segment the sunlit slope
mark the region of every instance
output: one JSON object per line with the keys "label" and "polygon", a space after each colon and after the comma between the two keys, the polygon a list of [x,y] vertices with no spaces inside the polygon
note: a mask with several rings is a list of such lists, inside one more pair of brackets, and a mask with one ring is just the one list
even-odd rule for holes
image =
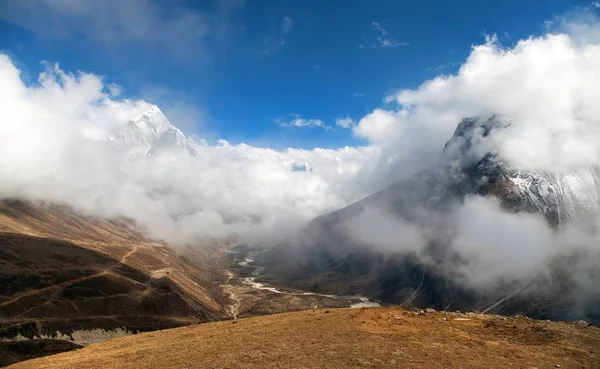
{"label": "sunlit slope", "polygon": [[18,336],[51,336],[57,332],[68,334],[78,330],[122,328],[135,331],[145,331],[219,319],[223,314],[221,289],[217,286],[219,275],[209,256],[219,245],[212,245],[196,250],[189,248],[177,251],[162,242],[148,238],[134,223],[125,219],[106,219],[83,215],[67,207],[46,203],[36,203],[5,199],[0,204],[0,336],[8,338]]}
{"label": "sunlit slope", "polygon": [[20,363],[11,368],[206,368],[267,368],[274,367],[297,368],[359,368],[366,367],[389,368],[411,367],[424,368],[505,368],[509,367],[568,368],[597,368],[600,361],[600,328],[570,324],[494,316],[410,311],[395,307],[378,308],[318,310],[288,313],[192,326],[124,337],[89,346],[83,349]]}

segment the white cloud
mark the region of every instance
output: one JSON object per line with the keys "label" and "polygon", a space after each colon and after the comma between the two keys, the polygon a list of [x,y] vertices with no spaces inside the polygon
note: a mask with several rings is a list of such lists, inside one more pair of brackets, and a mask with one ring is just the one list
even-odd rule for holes
{"label": "white cloud", "polygon": [[[352,128],[354,134],[369,141],[370,147],[333,150],[276,150],[224,143],[214,146],[196,142],[199,159],[162,162],[160,157],[132,163],[110,148],[103,139],[123,127],[127,120],[150,107],[147,102],[119,99],[111,95],[111,85],[95,75],[82,73],[70,76],[52,64],[41,76],[39,86],[24,86],[16,66],[4,54],[0,60],[0,101],[3,118],[0,124],[0,176],[3,195],[41,197],[68,202],[92,212],[123,213],[148,225],[158,234],[188,236],[195,234],[219,235],[235,231],[246,235],[267,234],[273,229],[290,230],[316,215],[348,203],[427,167],[436,161],[443,146],[463,117],[494,112],[510,116],[516,122],[502,135],[492,135],[488,138],[502,156],[516,164],[553,169],[597,163],[600,158],[600,109],[596,98],[600,93],[595,76],[600,76],[600,48],[597,42],[564,34],[551,34],[520,41],[511,48],[504,48],[492,38],[475,48],[456,74],[436,77],[413,90],[400,90],[387,99],[399,103],[398,109],[376,109],[353,124],[346,120],[339,122]],[[328,127],[321,119],[296,117],[281,123],[294,127]],[[292,166],[307,163],[313,171],[293,172]],[[166,112],[176,124],[178,107]],[[194,231],[192,220],[208,226]],[[233,213],[242,220],[230,221]]]}
{"label": "white cloud", "polygon": [[376,43],[372,44],[374,48],[392,48],[400,46],[408,46],[409,44],[408,42],[400,41],[395,40],[397,39],[389,38],[384,38],[378,37]]}
{"label": "white cloud", "polygon": [[[400,46],[408,46],[410,43],[403,41],[399,41],[391,37],[387,37],[389,33],[377,22],[372,22],[371,25],[380,35],[375,41],[372,45],[373,48],[392,48]],[[360,44],[359,46],[361,49],[364,48],[364,44]]]}
{"label": "white cloud", "polygon": [[397,134],[396,130],[398,119],[398,113],[381,109],[377,109],[372,112],[361,119],[358,124],[353,129],[356,136],[368,139],[372,142],[377,144],[380,143],[384,143],[389,140],[392,140]]}
{"label": "white cloud", "polygon": [[184,92],[157,86],[146,85],[141,88],[140,97],[146,101],[159,106],[166,117],[172,122],[176,122],[178,128],[187,134],[210,134],[209,127],[205,124],[208,119],[208,113],[200,106],[194,102],[194,99],[184,93]]}
{"label": "white cloud", "polygon": [[357,97],[362,97],[365,95],[361,93],[356,93],[352,96]]}
{"label": "white cloud", "polygon": [[593,1],[592,5],[597,8],[600,8],[600,2],[598,1],[594,2]]}
{"label": "white cloud", "polygon": [[[223,27],[225,20],[213,14],[203,13],[175,4],[169,4],[167,8],[152,0],[133,0],[123,1],[115,0],[93,1],[61,0],[41,0],[34,1],[4,2],[0,7],[0,18],[20,25],[37,33],[42,37],[65,38],[78,41],[90,42],[112,50],[124,51],[132,47],[141,47],[149,50],[169,52],[172,57],[183,59],[202,56],[206,53],[205,49],[207,38],[217,35],[216,26]],[[239,6],[238,2],[230,2],[232,7]],[[228,13],[222,11],[220,15]]]}
{"label": "white cloud", "polygon": [[279,23],[278,27],[274,26],[273,30],[271,34],[264,38],[262,48],[260,54],[264,55],[268,55],[274,53],[287,44],[286,37],[291,31],[293,27],[294,23],[293,19],[287,16],[284,16]]}
{"label": "white cloud", "polygon": [[[21,79],[19,70],[8,56],[0,54],[0,141],[0,197],[21,197],[63,202],[89,213],[104,215],[122,214],[138,221],[154,234],[175,242],[185,242],[201,236],[220,237],[235,234],[248,241],[257,240],[272,242],[298,228],[313,217],[356,200],[374,190],[358,176],[363,167],[378,156],[378,149],[373,147],[344,148],[337,150],[314,149],[310,150],[289,149],[280,151],[241,144],[232,146],[224,140],[212,146],[200,140],[189,140],[198,155],[193,157],[175,149],[148,157],[136,158],[109,141],[108,137],[123,131],[129,119],[153,107],[145,101],[118,100],[110,95],[110,86],[98,76],[86,73],[67,74],[51,63],[40,76],[38,85],[26,86]],[[308,167],[311,171],[293,171],[300,163]]]}
{"label": "white cloud", "polygon": [[354,120],[348,116],[344,118],[337,118],[336,121],[336,125],[347,129],[353,127],[355,124]]}
{"label": "white cloud", "polygon": [[281,33],[285,35],[286,34],[290,32],[292,28],[294,23],[293,21],[290,17],[286,16],[284,16],[281,21]]}
{"label": "white cloud", "polygon": [[456,62],[450,62],[452,63],[443,64],[439,64],[435,66],[426,68],[425,71],[434,71],[439,72],[449,68],[452,68],[460,64]]}
{"label": "white cloud", "polygon": [[317,127],[325,129],[331,128],[325,124],[323,120],[317,119],[313,119],[315,118],[309,119],[303,118],[296,114],[293,119],[289,121],[283,121],[280,119],[276,119],[275,122],[284,127]]}
{"label": "white cloud", "polygon": [[382,147],[382,173],[394,173],[394,178],[388,178],[386,182],[407,177],[437,160],[441,148],[451,136],[458,122],[464,117],[500,113],[515,123],[501,133],[491,135],[482,140],[482,151],[494,147],[502,158],[517,166],[556,170],[570,170],[577,167],[600,163],[600,107],[596,98],[600,92],[600,38],[595,36],[599,30],[598,23],[587,19],[584,27],[576,23],[568,23],[573,33],[552,33],[519,41],[512,48],[504,48],[495,37],[488,37],[484,44],[475,46],[456,74],[439,76],[422,84],[419,88],[400,90],[388,97],[387,102],[394,101],[399,105],[395,110],[377,109],[360,120],[354,131],[357,136],[365,138]]}
{"label": "white cloud", "polygon": [[454,246],[461,256],[470,262],[462,267],[463,276],[471,286],[482,287],[487,287],[492,285],[501,278],[513,280],[526,280],[535,277],[537,273],[547,272],[547,266],[553,257],[559,254],[561,250],[557,245],[558,241],[556,233],[548,227],[546,220],[542,216],[523,213],[515,214],[505,211],[495,199],[479,197],[466,198],[465,204],[457,209],[453,216],[457,231],[456,237],[453,241]]}
{"label": "white cloud", "polygon": [[381,33],[382,36],[384,36],[388,34],[388,33],[384,28],[380,26],[380,24],[376,22],[372,22],[372,24],[371,24],[373,27],[374,28]]}
{"label": "white cloud", "polygon": [[112,83],[108,85],[108,89],[111,96],[116,97],[122,94],[122,89],[119,85]]}

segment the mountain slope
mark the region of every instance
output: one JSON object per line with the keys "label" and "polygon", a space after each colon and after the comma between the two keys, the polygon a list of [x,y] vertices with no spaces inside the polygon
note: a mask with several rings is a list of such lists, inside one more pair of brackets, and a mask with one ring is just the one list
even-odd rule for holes
{"label": "mountain slope", "polygon": [[[591,168],[569,173],[560,173],[514,168],[504,162],[492,151],[481,151],[481,142],[510,126],[510,122],[496,116],[485,119],[468,117],[459,124],[454,135],[444,147],[439,166],[422,172],[407,180],[385,189],[343,209],[316,218],[297,234],[262,255],[269,278],[300,288],[339,294],[362,294],[381,301],[425,307],[484,310],[490,308],[495,312],[508,314],[523,313],[542,318],[567,319],[586,319],[600,325],[600,312],[597,308],[600,298],[600,290],[587,291],[584,302],[569,276],[569,261],[553,264],[552,275],[524,281],[500,281],[497,285],[483,289],[475,289],[462,283],[457,271],[468,262],[452,245],[456,231],[454,221],[456,209],[461,207],[467,198],[479,197],[496,198],[508,213],[528,213],[541,215],[554,230],[573,223],[590,228],[598,227],[600,218],[600,169]],[[392,236],[382,242],[384,235],[379,235],[377,230],[384,222],[390,222],[384,233],[393,229]],[[413,226],[423,230],[420,238],[413,235]],[[424,246],[406,247],[413,239]],[[398,251],[398,244],[404,244],[406,251]]]}
{"label": "mountain slope", "polygon": [[[226,301],[217,283],[221,277],[210,258],[215,246],[199,250],[187,249],[177,252],[163,243],[149,238],[131,221],[124,219],[105,219],[81,214],[65,206],[16,200],[1,200],[0,206],[0,338],[27,337],[63,337],[84,343],[131,331],[147,331],[218,319],[225,314],[221,305]],[[81,338],[81,332],[98,330],[95,338]]]}
{"label": "mountain slope", "polygon": [[70,351],[81,348],[82,346],[64,340],[42,339],[35,339],[31,340],[9,341],[0,341],[0,368],[11,364],[31,359],[50,355],[58,353]]}
{"label": "mountain slope", "polygon": [[19,363],[10,368],[78,368],[83,369],[113,367],[126,368],[232,368],[236,367],[251,368],[283,367],[288,368],[359,368],[366,367],[389,368],[407,367],[416,368],[483,368],[531,367],[594,368],[600,360],[600,329],[579,325],[486,315],[408,311],[397,307],[380,308],[317,310],[272,315],[227,322],[210,323],[119,338],[74,351]]}

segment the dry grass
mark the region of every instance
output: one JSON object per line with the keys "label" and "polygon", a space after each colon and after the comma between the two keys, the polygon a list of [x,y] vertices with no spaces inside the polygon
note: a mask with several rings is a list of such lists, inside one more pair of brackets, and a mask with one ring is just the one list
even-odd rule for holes
{"label": "dry grass", "polygon": [[600,329],[557,322],[536,321],[525,318],[510,318],[488,315],[413,312],[396,307],[364,309],[340,309],[307,311],[204,324],[125,337],[89,346],[84,349],[19,363],[10,368],[265,368],[275,367],[296,368],[358,368],[365,367],[388,368],[410,367],[425,368],[585,368],[600,368]]}
{"label": "dry grass", "polygon": [[174,249],[162,242],[150,238],[131,221],[124,219],[107,219],[82,214],[68,207],[49,203],[14,200],[0,200],[0,336],[11,337],[18,335],[30,336],[60,332],[69,333],[73,330],[102,328],[111,329],[122,327],[147,331],[209,320],[218,320],[225,315],[224,305],[229,302],[218,286],[222,273],[210,256],[221,250],[223,245],[213,244],[197,249]]}

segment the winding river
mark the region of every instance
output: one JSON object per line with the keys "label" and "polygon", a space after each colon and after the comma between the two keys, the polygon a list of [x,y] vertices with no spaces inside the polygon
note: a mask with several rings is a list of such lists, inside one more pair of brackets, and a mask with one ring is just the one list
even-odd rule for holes
{"label": "winding river", "polygon": [[245,277],[241,282],[255,289],[267,291],[278,294],[284,294],[296,296],[311,296],[322,297],[339,300],[354,300],[358,302],[349,305],[353,308],[372,307],[377,307],[381,305],[362,296],[346,296],[327,294],[323,294],[308,292],[295,292],[283,291],[277,288],[268,286],[260,282],[256,282],[256,278],[260,276],[265,269],[263,266],[254,266],[252,265],[255,261],[254,257],[260,253],[260,251],[253,251],[248,254],[243,261],[239,262],[238,265],[245,267],[254,268],[250,277]]}

